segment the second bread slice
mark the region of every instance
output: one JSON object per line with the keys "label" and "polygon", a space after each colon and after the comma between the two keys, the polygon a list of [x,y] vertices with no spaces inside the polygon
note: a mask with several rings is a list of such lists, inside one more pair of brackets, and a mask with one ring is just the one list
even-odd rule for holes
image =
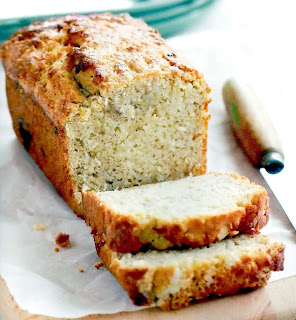
{"label": "second bread slice", "polygon": [[223,239],[228,236],[232,236],[238,233],[245,233],[250,234],[255,233],[267,224],[269,215],[269,201],[266,190],[261,186],[251,182],[246,178],[228,174],[209,173],[201,176],[187,178],[175,181],[153,184],[113,191],[101,192],[87,191],[83,193],[83,204],[87,224],[91,226],[93,235],[112,250],[123,253],[130,252],[139,252],[145,246],[161,250],[176,246],[179,247],[185,244],[191,247],[200,247]]}
{"label": "second bread slice", "polygon": [[266,285],[272,271],[279,271],[284,269],[284,244],[270,241],[269,238],[260,234],[255,235],[241,235],[199,248],[183,250],[170,250],[160,251],[152,250],[135,254],[120,254],[110,250],[106,244],[96,244],[98,254],[108,270],[114,275],[136,305],[155,305],[167,310],[180,308],[188,306],[192,301],[206,298],[210,295],[221,296],[232,294],[247,288],[254,289],[260,288]]}

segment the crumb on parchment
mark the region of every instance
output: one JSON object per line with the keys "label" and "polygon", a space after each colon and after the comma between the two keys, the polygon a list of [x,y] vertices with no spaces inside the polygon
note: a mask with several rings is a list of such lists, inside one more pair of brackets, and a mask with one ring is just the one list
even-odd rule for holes
{"label": "crumb on parchment", "polygon": [[84,270],[80,268],[78,269],[78,273],[80,273],[84,272]]}
{"label": "crumb on parchment", "polygon": [[95,264],[95,268],[97,268],[99,270],[105,270],[105,267],[103,263],[102,262],[98,262]]}
{"label": "crumb on parchment", "polygon": [[60,251],[59,248],[56,247],[54,250],[55,252],[59,252]]}
{"label": "crumb on parchment", "polygon": [[60,247],[67,248],[71,247],[71,244],[69,238],[69,234],[59,233],[55,240],[55,243]]}
{"label": "crumb on parchment", "polygon": [[35,224],[33,225],[33,229],[38,231],[42,231],[46,229],[46,225],[42,223],[40,224]]}

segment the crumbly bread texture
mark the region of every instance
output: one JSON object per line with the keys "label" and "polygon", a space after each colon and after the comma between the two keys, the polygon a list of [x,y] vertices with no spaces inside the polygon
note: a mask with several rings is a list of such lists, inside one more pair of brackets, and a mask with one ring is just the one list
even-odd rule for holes
{"label": "crumbly bread texture", "polygon": [[267,224],[269,216],[269,199],[266,191],[262,186],[250,182],[247,178],[232,174],[207,173],[196,177],[189,177],[178,180],[141,186],[119,190],[95,193],[94,191],[83,192],[83,201],[86,223],[91,226],[93,235],[101,242],[107,243],[111,250],[123,253],[132,252],[139,252],[144,246],[161,250],[176,246],[188,245],[192,247],[198,247],[221,240],[228,236],[233,236],[240,232],[249,234],[256,233]]}
{"label": "crumbly bread texture", "polygon": [[271,243],[267,237],[259,235],[241,235],[218,242],[205,247],[185,250],[151,251],[138,253],[134,255],[130,253],[122,254],[113,251],[105,244],[97,245],[97,250],[104,264],[119,281],[136,305],[156,305],[166,310],[177,309],[187,306],[190,302],[208,297],[210,294],[219,296],[232,294],[247,288],[255,289],[265,286],[270,276],[271,271],[278,271],[283,270],[284,254],[284,245],[280,243]]}
{"label": "crumbly bread texture", "polygon": [[77,214],[82,215],[80,188],[85,185],[92,189],[104,191],[141,184],[178,179],[192,174],[197,175],[204,173],[206,169],[206,159],[209,94],[210,90],[201,75],[166,45],[159,33],[148,26],[141,20],[135,19],[126,14],[117,15],[107,14],[71,15],[31,25],[20,30],[1,46],[1,56],[7,75],[7,88],[8,102],[16,134],[27,150],[64,198]]}
{"label": "crumbly bread texture", "polygon": [[37,231],[44,231],[46,229],[46,225],[42,223],[38,224],[34,224],[33,226],[33,229]]}

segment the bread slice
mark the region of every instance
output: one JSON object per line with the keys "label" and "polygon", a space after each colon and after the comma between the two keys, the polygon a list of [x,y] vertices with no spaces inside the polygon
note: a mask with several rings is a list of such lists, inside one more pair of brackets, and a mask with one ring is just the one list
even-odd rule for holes
{"label": "bread slice", "polygon": [[284,256],[284,245],[280,243],[273,243],[265,236],[259,234],[255,235],[241,235],[218,242],[205,247],[185,250],[151,251],[138,253],[134,255],[130,253],[120,254],[113,251],[105,244],[97,246],[97,250],[103,262],[127,292],[136,305],[156,305],[164,309],[176,309],[187,306],[191,301],[205,298],[212,294],[219,296],[231,294],[247,288],[255,289],[265,286],[270,276],[271,271],[278,271],[283,270]]}
{"label": "bread slice", "polygon": [[1,56],[6,72],[8,102],[15,132],[26,149],[64,198],[77,214],[82,215],[81,188],[86,184],[90,189],[105,191],[141,184],[178,179],[192,174],[197,175],[206,172],[206,159],[209,94],[210,90],[200,73],[182,59],[167,45],[158,32],[147,25],[144,21],[133,18],[127,14],[115,15],[105,14],[72,15],[34,24],[21,29],[1,46]]}
{"label": "bread slice", "polygon": [[240,232],[249,234],[257,232],[267,223],[269,216],[269,199],[266,191],[263,187],[235,174],[228,174],[208,173],[200,176],[183,178],[179,180],[148,185],[113,191],[101,192],[87,191],[83,192],[83,201],[86,223],[91,226],[92,232],[100,242],[105,242],[111,250],[123,253],[130,252],[139,252],[144,245],[161,250],[176,246],[181,246],[185,244],[191,247],[198,247],[221,240],[227,236],[232,236]]}

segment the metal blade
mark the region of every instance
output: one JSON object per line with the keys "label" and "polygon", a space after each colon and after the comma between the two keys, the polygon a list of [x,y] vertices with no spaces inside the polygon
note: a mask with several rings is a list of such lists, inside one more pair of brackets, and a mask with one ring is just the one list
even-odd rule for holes
{"label": "metal blade", "polygon": [[270,174],[263,168],[260,169],[260,172],[265,180],[269,186],[272,192],[279,203],[280,207],[282,208],[289,220],[294,229],[296,230],[296,211],[294,203],[296,199],[296,192],[294,197],[295,198],[293,202],[292,195],[293,181],[292,174],[294,174],[294,171],[292,167],[292,163],[288,161],[289,157],[286,162],[283,171],[277,174]]}

